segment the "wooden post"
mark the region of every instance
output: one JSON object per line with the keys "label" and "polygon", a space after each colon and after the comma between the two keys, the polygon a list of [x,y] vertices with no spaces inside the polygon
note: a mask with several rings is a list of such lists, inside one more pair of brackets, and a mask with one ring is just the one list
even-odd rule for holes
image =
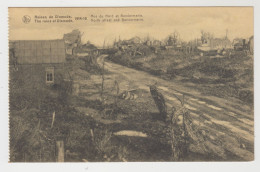
{"label": "wooden post", "polygon": [[94,134],[93,129],[90,129],[91,139],[94,144]]}
{"label": "wooden post", "polygon": [[55,119],[55,110],[53,113],[52,119],[51,128],[53,128],[53,126]]}
{"label": "wooden post", "polygon": [[72,94],[76,96],[78,96],[79,92],[79,87],[80,89],[79,84],[80,83],[73,82],[73,84],[72,88],[73,86],[72,90]]}
{"label": "wooden post", "polygon": [[173,109],[170,126],[171,136],[171,140],[172,156],[172,160],[174,161],[178,161],[180,157],[180,148],[179,150],[180,135],[176,134],[180,132],[177,132],[178,128],[179,130],[177,123],[177,117],[178,119],[176,112],[176,111],[177,110]]}
{"label": "wooden post", "polygon": [[56,141],[56,154],[57,152],[56,157],[56,162],[64,162],[64,141]]}
{"label": "wooden post", "polygon": [[104,103],[104,99],[103,95],[104,89],[104,79],[105,81],[104,74],[104,66],[105,62],[103,57],[103,60],[101,72],[102,81],[101,84],[101,97],[102,103]]}
{"label": "wooden post", "polygon": [[114,84],[116,88],[116,92],[115,103],[116,108],[117,106],[118,98],[120,89],[119,86],[118,82],[117,82],[115,79]]}

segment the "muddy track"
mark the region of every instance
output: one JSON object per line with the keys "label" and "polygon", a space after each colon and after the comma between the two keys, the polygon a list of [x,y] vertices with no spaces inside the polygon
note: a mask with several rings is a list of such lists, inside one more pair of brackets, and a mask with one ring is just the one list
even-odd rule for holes
{"label": "muddy track", "polygon": [[[180,104],[175,95],[181,97],[185,94],[185,105],[190,111],[192,115],[195,126],[196,125],[206,132],[207,137],[212,139],[209,141],[214,145],[212,151],[217,154],[219,149],[227,153],[225,154],[232,154],[242,160],[250,161],[254,159],[254,121],[253,108],[234,98],[223,98],[207,95],[203,95],[197,90],[186,87],[183,83],[176,81],[168,81],[152,75],[148,73],[110,62],[105,61],[104,66],[107,71],[111,72],[116,80],[120,80],[121,84],[120,87],[126,90],[135,89],[140,89],[150,91],[148,86],[157,82],[161,93],[164,95],[169,109],[173,106],[178,107]],[[106,56],[107,55],[101,55],[97,60],[98,63],[101,67]]]}

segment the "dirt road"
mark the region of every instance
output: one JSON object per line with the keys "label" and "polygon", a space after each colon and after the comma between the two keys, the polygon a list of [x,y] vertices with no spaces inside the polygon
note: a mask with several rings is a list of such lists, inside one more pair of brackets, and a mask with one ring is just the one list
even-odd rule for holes
{"label": "dirt road", "polygon": [[[124,90],[139,89],[149,91],[149,85],[157,83],[161,93],[164,95],[169,109],[173,106],[178,106],[181,104],[174,95],[174,94],[180,97],[185,94],[185,106],[190,110],[194,123],[205,131],[205,136],[209,141],[208,147],[210,147],[214,153],[220,154],[225,159],[230,154],[238,157],[242,160],[253,160],[254,156],[254,123],[253,108],[244,104],[239,100],[234,98],[225,99],[213,96],[205,95],[194,89],[187,87],[182,83],[177,81],[168,81],[144,72],[133,69],[117,64],[111,62],[105,61],[104,65],[105,69],[112,73],[113,79],[117,80],[120,84],[120,89]],[[102,65],[106,55],[102,55],[97,60],[100,66]]]}

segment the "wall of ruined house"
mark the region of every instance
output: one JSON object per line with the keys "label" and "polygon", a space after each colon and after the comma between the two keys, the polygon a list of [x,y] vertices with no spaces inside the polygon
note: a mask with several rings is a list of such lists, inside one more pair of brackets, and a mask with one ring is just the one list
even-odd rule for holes
{"label": "wall of ruined house", "polygon": [[212,48],[221,48],[219,49],[226,48],[231,48],[232,46],[231,42],[227,39],[210,39],[209,42],[209,46]]}
{"label": "wall of ruined house", "polygon": [[[14,77],[18,78],[21,82],[20,83],[22,88],[24,86],[30,89],[39,89],[48,87],[55,84],[60,84],[63,79],[67,79],[67,75],[66,74],[67,72],[65,67],[62,63],[60,64],[22,64],[24,65],[18,64],[16,67],[12,66],[10,68],[11,72],[10,77]],[[54,69],[54,83],[52,84],[47,84],[46,81],[46,70],[47,68],[51,68],[53,67]]]}

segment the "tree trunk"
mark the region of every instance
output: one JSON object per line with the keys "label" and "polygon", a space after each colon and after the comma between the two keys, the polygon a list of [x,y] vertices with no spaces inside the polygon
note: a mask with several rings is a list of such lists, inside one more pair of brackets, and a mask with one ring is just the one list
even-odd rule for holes
{"label": "tree trunk", "polygon": [[155,85],[151,86],[150,87],[150,92],[157,107],[160,113],[161,117],[164,121],[166,121],[167,115],[167,105],[166,107],[164,96],[160,93]]}

